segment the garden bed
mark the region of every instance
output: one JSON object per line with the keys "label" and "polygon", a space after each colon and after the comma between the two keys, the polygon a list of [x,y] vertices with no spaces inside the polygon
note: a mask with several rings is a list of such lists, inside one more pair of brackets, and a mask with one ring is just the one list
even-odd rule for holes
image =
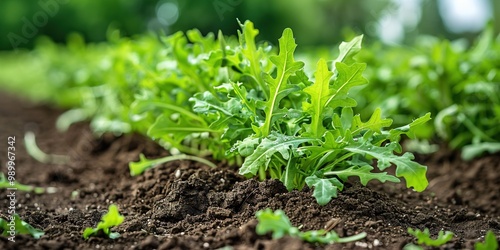
{"label": "garden bed", "polygon": [[[455,233],[454,239],[443,247],[455,249],[470,248],[485,235],[486,231],[492,229],[496,235],[500,235],[500,154],[485,156],[469,162],[462,161],[458,153],[444,149],[429,156],[417,156],[417,162],[428,166],[429,187],[423,193],[416,193],[406,188],[404,184],[370,182],[369,187],[363,187],[356,179],[350,180],[339,197],[324,206],[318,205],[310,190],[288,192],[280,182],[271,180],[260,182],[253,179],[247,180],[237,174],[237,169],[222,163],[215,169],[188,161],[171,162],[148,171],[141,176],[130,177],[128,163],[137,160],[140,153],[144,153],[149,159],[167,155],[165,150],[149,140],[138,135],[114,136],[110,134],[95,139],[86,123],[74,124],[67,133],[57,132],[54,121],[63,111],[36,105],[0,94],[1,129],[0,140],[4,145],[0,149],[2,160],[6,154],[7,136],[16,136],[16,180],[22,183],[44,187],[53,186],[59,190],[53,194],[40,194],[17,192],[18,212],[22,219],[46,233],[41,239],[35,240],[31,236],[17,235],[15,244],[0,236],[0,249],[216,249],[224,247],[228,249],[394,249],[401,248],[414,239],[407,232],[408,227],[423,229],[428,227],[434,236],[441,228]],[[260,236],[255,233],[256,221],[255,212],[263,208],[283,209],[295,226],[303,225],[303,229],[321,229],[325,226],[343,236],[366,232],[368,237],[356,243],[328,245],[313,245],[288,237],[273,241],[269,235]],[[84,240],[81,234],[86,227],[95,226],[111,203],[117,204],[125,219],[124,223],[114,230],[122,235],[116,240],[97,237]],[[26,130],[35,131],[38,146],[45,152],[70,156],[71,162],[66,165],[41,164],[26,154],[22,139]],[[6,218],[8,203],[6,189],[1,191],[1,216]]]}

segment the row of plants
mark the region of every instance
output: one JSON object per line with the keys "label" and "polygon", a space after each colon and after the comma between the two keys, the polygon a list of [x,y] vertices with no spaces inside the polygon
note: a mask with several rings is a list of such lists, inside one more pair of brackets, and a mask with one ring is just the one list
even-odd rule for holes
{"label": "row of plants", "polygon": [[[325,205],[341,191],[348,178],[357,177],[364,186],[371,180],[398,182],[404,178],[408,187],[421,192],[427,187],[426,167],[416,162],[412,153],[404,152],[400,143],[402,137],[431,138],[438,134],[455,148],[475,146],[466,158],[477,156],[484,150],[495,150],[499,129],[494,124],[498,119],[500,107],[494,91],[497,87],[494,54],[491,61],[483,60],[482,70],[490,70],[485,79],[480,69],[473,79],[461,82],[460,75],[449,76],[464,60],[441,54],[442,45],[451,55],[455,47],[446,42],[431,43],[433,54],[429,56],[401,48],[379,50],[374,44],[368,52],[361,52],[362,36],[354,37],[351,41],[342,43],[334,56],[317,60],[311,65],[295,59],[296,43],[291,29],[284,29],[277,48],[265,43],[256,42],[258,31],[249,20],[241,24],[238,37],[226,37],[221,33],[203,36],[197,29],[166,36],[145,35],[133,39],[120,37],[119,32],[109,32],[107,43],[87,44],[77,35],[71,37],[66,47],[43,39],[34,51],[3,55],[0,59],[5,66],[0,71],[2,87],[12,92],[21,91],[34,99],[70,109],[58,118],[57,127],[63,131],[77,121],[88,120],[95,133],[140,133],[156,141],[170,151],[171,156],[160,159],[148,159],[141,154],[138,162],[130,162],[130,174],[135,175],[164,162],[181,159],[197,161],[216,168],[208,158],[237,166],[241,175],[251,177],[280,179],[288,190],[301,189],[306,185],[314,189],[313,194],[320,205]],[[294,236],[319,242],[343,242],[336,234],[322,231],[301,233],[290,226],[287,232]],[[473,51],[482,50],[482,57],[495,48],[491,32],[485,34]],[[388,68],[381,61],[390,59],[393,52],[404,62]],[[445,92],[451,100],[434,107],[431,101],[439,102]],[[455,51],[457,57],[470,54],[470,61],[478,52]],[[432,115],[426,109],[437,113],[434,125],[427,123]],[[396,167],[394,176],[386,171],[391,165]],[[98,228],[86,230],[88,235],[98,232]],[[407,63],[421,60],[418,67]],[[482,98],[490,98],[491,103],[484,103]],[[357,240],[362,234],[344,241]],[[440,81],[428,83],[437,77]],[[455,94],[463,97],[454,100]]]}
{"label": "row of plants", "polygon": [[[292,31],[286,28],[279,40],[279,48],[255,42],[258,32],[248,20],[242,26],[238,37],[225,37],[220,33],[203,36],[196,30],[165,36],[144,36],[134,40],[119,37],[117,33],[110,33],[108,44],[87,45],[76,35],[65,48],[46,41],[25,57],[42,72],[36,83],[13,81],[11,86],[18,88],[29,83],[33,95],[72,108],[58,119],[58,127],[63,130],[74,122],[90,119],[92,129],[98,133],[108,132],[121,133],[137,132],[145,135],[160,143],[174,155],[166,160],[185,158],[211,164],[203,158],[210,156],[215,160],[223,160],[238,166],[240,174],[250,177],[258,175],[260,179],[273,178],[281,180],[288,189],[301,189],[306,185],[315,188],[314,194],[319,204],[326,204],[342,190],[348,177],[357,176],[365,186],[370,180],[398,182],[404,177],[408,186],[420,192],[427,187],[426,167],[413,161],[413,155],[408,152],[403,154],[399,142],[402,135],[412,136],[416,128],[430,119],[429,113],[406,125],[390,128],[393,120],[381,117],[381,109],[376,109],[365,122],[353,110],[357,103],[348,93],[351,88],[368,84],[363,75],[366,65],[355,61],[354,57],[361,49],[362,35],[341,44],[337,57],[330,61],[319,59],[313,72],[306,72],[303,62],[294,60],[296,46]],[[146,169],[165,161],[161,159],[150,160],[141,156],[139,162],[130,164],[132,175],[140,174]],[[385,172],[392,164],[396,166],[395,177]],[[372,162],[375,158],[379,172],[373,172]]]}
{"label": "row of plants", "polygon": [[[450,41],[433,37],[422,36],[409,47],[389,47],[376,44],[361,52],[359,58],[372,66],[367,69],[366,74],[371,84],[360,90],[359,99],[362,109],[356,110],[363,114],[381,106],[384,115],[394,117],[394,124],[403,124],[406,120],[430,112],[434,115],[433,123],[429,123],[421,127],[417,133],[421,138],[433,141],[445,142],[450,148],[462,151],[462,159],[468,160],[478,157],[486,153],[494,153],[500,151],[500,99],[498,94],[500,90],[500,36],[494,36],[493,27],[489,25],[470,47],[465,40]],[[420,149],[424,151],[429,151],[429,147],[425,148]]]}
{"label": "row of plants", "polygon": [[[281,210],[272,211],[271,209],[257,211],[256,216],[258,223],[256,227],[256,233],[260,235],[271,234],[273,239],[278,239],[285,236],[294,237],[310,243],[328,244],[354,242],[362,239],[367,236],[364,232],[359,234],[343,238],[334,232],[322,229],[302,232],[299,227],[294,227],[285,213]],[[101,220],[95,228],[89,227],[84,230],[82,235],[84,239],[89,239],[90,237],[103,236],[113,239],[120,237],[119,233],[110,231],[111,229],[122,224],[125,219],[125,217],[119,213],[117,206],[113,204],[109,206],[108,212],[101,217]],[[453,238],[454,232],[440,230],[436,239],[432,238],[430,233],[427,228],[423,230],[408,228],[408,234],[415,237],[417,244],[409,243],[402,249],[407,250],[421,250],[425,247],[439,247],[444,245]],[[0,218],[0,235],[9,236],[13,230],[17,234],[27,234],[37,239],[46,234],[41,230],[37,229],[21,219],[16,213],[10,222]],[[497,239],[492,231],[487,231],[484,242],[476,242],[474,246],[474,250],[494,250],[499,248]]]}

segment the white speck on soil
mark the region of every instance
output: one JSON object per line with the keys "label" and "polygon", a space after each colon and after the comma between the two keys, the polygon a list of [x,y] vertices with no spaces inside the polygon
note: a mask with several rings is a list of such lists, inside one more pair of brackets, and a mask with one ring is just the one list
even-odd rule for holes
{"label": "white speck on soil", "polygon": [[368,248],[368,243],[362,242],[355,242],[355,245],[359,247],[366,248]]}
{"label": "white speck on soil", "polygon": [[205,248],[209,248],[209,243],[205,242],[204,244],[203,242],[203,247]]}
{"label": "white speck on soil", "polygon": [[177,169],[175,173],[175,178],[179,178],[181,176],[181,172],[180,169]]}

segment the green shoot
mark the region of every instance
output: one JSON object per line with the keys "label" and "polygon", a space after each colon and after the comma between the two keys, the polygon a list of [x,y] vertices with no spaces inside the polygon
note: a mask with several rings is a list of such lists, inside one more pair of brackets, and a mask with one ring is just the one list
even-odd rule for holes
{"label": "green shoot", "polygon": [[494,233],[490,230],[491,231],[488,231],[485,237],[485,241],[484,243],[480,242],[477,242],[474,247],[475,250],[497,250],[499,247],[499,245]]}
{"label": "green shoot", "polygon": [[161,164],[168,162],[180,160],[187,160],[196,161],[204,164],[210,167],[216,168],[217,166],[211,162],[207,160],[200,157],[192,156],[184,154],[169,156],[158,159],[150,160],[146,159],[142,153],[138,162],[130,162],[129,167],[131,176],[136,176],[141,174],[147,170]]}
{"label": "green shoot", "polygon": [[418,229],[415,230],[411,228],[408,228],[408,233],[411,235],[415,236],[419,245],[423,245],[433,247],[437,247],[441,246],[445,244],[452,239],[454,235],[453,232],[449,231],[444,232],[443,230],[439,231],[438,236],[436,239],[432,239],[430,235],[429,229],[425,228],[424,231],[422,231]]}
{"label": "green shoot", "polygon": [[271,232],[274,240],[286,236],[295,237],[307,242],[312,243],[332,244],[333,243],[344,243],[357,241],[366,237],[366,233],[362,233],[344,238],[339,237],[335,232],[328,232],[324,230],[316,230],[304,232],[299,231],[299,228],[292,226],[290,220],[282,210],[277,210],[273,212],[269,207],[268,209],[257,211],[256,216],[259,221],[256,230],[257,234],[262,235]]}
{"label": "green shoot", "polygon": [[45,234],[43,231],[35,228],[26,222],[21,220],[19,216],[20,215],[15,214],[10,216],[9,221],[6,220],[2,218],[0,218],[0,230],[2,231],[1,235],[3,236],[14,237],[15,235],[22,234],[28,234],[32,236],[33,238],[38,239]]}
{"label": "green shoot", "polygon": [[24,137],[24,141],[28,154],[39,162],[47,164],[51,163],[54,164],[65,164],[69,163],[70,159],[69,156],[59,155],[46,154],[37,146],[34,133],[30,131],[26,132]]}
{"label": "green shoot", "polygon": [[111,228],[120,225],[124,220],[124,216],[120,215],[117,205],[111,204],[109,208],[108,212],[102,216],[101,220],[95,228],[86,228],[83,233],[83,239],[87,239],[91,236],[96,236],[101,231],[111,239],[116,239],[121,235],[115,232],[111,232]]}

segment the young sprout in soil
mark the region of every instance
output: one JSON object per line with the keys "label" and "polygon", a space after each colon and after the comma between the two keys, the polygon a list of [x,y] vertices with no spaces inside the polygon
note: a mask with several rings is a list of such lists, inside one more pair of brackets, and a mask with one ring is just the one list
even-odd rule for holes
{"label": "young sprout in soil", "polygon": [[49,164],[49,163],[56,164],[65,164],[69,163],[70,159],[68,156],[63,155],[59,155],[47,154],[45,153],[37,146],[34,133],[30,131],[29,131],[25,133],[24,140],[26,148],[27,151],[29,155],[38,161],[42,163]]}
{"label": "young sprout in soil", "polygon": [[495,250],[499,249],[499,245],[497,240],[493,232],[491,231],[492,230],[488,231],[485,237],[485,242],[483,243],[481,242],[477,242],[474,247],[475,250]]}
{"label": "young sprout in soil", "polygon": [[33,238],[38,239],[45,234],[43,231],[35,228],[26,222],[20,219],[19,215],[16,214],[8,216],[10,217],[8,221],[2,218],[0,218],[0,225],[1,235],[4,236],[8,236],[9,240],[16,235],[21,234],[28,234],[32,236]]}
{"label": "young sprout in soil", "polygon": [[334,232],[323,230],[315,230],[303,232],[299,231],[299,228],[292,226],[290,221],[283,210],[272,211],[269,207],[268,209],[257,211],[256,216],[259,222],[256,228],[257,234],[262,235],[271,232],[273,239],[278,239],[284,236],[288,236],[295,237],[310,243],[320,243],[325,244],[354,242],[362,239],[367,236],[364,232],[359,234],[343,238],[341,238]]}
{"label": "young sprout in soil", "polygon": [[102,216],[101,220],[95,228],[91,228],[89,227],[84,230],[83,235],[83,239],[87,239],[91,236],[97,236],[101,231],[111,239],[117,239],[121,234],[114,232],[110,232],[111,228],[120,225],[124,221],[124,217],[120,214],[116,205],[112,204],[109,208],[108,212]]}
{"label": "young sprout in soil", "polygon": [[187,160],[196,161],[216,169],[217,166],[213,163],[203,158],[184,154],[169,156],[157,159],[152,160],[146,159],[142,153],[138,162],[130,162],[129,167],[131,176],[136,176],[141,174],[147,170],[161,164],[173,161],[182,160]]}
{"label": "young sprout in soil", "polygon": [[[414,236],[417,240],[417,244],[432,247],[439,247],[445,244],[452,239],[454,235],[453,232],[440,230],[436,239],[432,239],[428,228],[425,228],[424,231],[417,229],[408,228],[408,232],[409,234]],[[412,244],[409,244],[404,247],[405,250],[410,250],[423,249],[423,247]]]}
{"label": "young sprout in soil", "polygon": [[0,189],[13,188],[14,188],[18,191],[31,192],[33,192],[37,194],[50,193],[54,193],[58,190],[54,187],[46,187],[48,188],[41,187],[36,187],[34,186],[21,184],[17,181],[11,182],[7,179],[3,173],[0,173]]}

